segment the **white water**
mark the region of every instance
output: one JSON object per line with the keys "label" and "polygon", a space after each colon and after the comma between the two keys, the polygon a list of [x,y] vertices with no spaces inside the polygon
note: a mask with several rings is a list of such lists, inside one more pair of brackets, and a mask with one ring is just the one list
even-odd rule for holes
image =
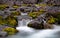
{"label": "white water", "polygon": [[21,13],[21,15],[27,15],[27,13]]}

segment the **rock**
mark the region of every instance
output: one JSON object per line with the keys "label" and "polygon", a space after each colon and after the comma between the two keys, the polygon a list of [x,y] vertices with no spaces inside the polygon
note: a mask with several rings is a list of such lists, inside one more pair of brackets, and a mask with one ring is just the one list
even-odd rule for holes
{"label": "rock", "polygon": [[28,28],[29,27],[36,29],[52,29],[54,27],[52,25],[45,23],[37,21],[32,21],[28,24]]}
{"label": "rock", "polygon": [[17,33],[19,31],[17,30],[16,29],[11,27],[6,27],[8,28],[5,28],[1,31],[9,33],[7,34],[9,35],[13,35]]}
{"label": "rock", "polygon": [[0,31],[0,37],[6,37],[8,35],[7,32]]}
{"label": "rock", "polygon": [[47,24],[49,23],[44,23],[43,26],[44,24],[44,29],[53,29],[54,28],[53,25]]}
{"label": "rock", "polygon": [[28,25],[28,27],[31,27],[37,29],[43,29],[43,26],[41,26],[40,22],[36,21],[31,21]]}
{"label": "rock", "polygon": [[23,12],[24,12],[24,8],[20,8],[20,11]]}

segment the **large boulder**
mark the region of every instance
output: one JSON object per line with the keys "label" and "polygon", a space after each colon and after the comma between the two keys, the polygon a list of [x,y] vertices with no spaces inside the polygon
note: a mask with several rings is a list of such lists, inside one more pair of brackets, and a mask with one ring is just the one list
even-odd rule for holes
{"label": "large boulder", "polygon": [[45,23],[37,21],[32,21],[28,24],[28,28],[29,27],[37,29],[52,29],[54,27],[52,25]]}

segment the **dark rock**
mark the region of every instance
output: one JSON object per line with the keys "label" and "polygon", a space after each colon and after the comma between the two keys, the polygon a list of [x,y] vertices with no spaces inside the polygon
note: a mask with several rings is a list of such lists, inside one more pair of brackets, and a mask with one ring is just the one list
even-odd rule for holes
{"label": "dark rock", "polygon": [[37,29],[43,29],[43,26],[41,26],[40,22],[36,21],[33,21],[29,23],[28,26],[29,27],[31,27]]}
{"label": "dark rock", "polygon": [[45,23],[41,22],[41,23],[38,21],[32,21],[28,24],[28,28],[29,27],[37,29],[52,29],[54,27],[52,25]]}
{"label": "dark rock", "polygon": [[24,12],[24,8],[20,8],[20,11],[23,12]]}

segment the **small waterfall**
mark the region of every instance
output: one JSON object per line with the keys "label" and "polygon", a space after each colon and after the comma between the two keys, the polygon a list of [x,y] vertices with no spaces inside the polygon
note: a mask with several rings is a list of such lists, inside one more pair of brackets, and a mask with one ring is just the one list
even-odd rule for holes
{"label": "small waterfall", "polygon": [[[22,30],[27,32],[30,31],[31,33],[31,31],[32,29],[28,27],[27,28],[27,24],[31,21],[33,20],[27,19],[22,19],[22,20],[18,22],[18,27],[15,28],[20,31]],[[30,29],[31,29],[31,30],[30,30]]]}
{"label": "small waterfall", "polygon": [[[55,28],[54,29],[50,29],[40,30],[36,30],[32,28],[28,27],[27,28],[27,24],[31,21],[33,20],[27,19],[21,19],[23,20],[19,20],[18,23],[18,27],[15,28],[20,31],[19,32],[17,35],[10,36],[6,38],[60,38],[60,26],[58,26],[54,25]],[[47,22],[43,20],[45,24]],[[24,15],[23,13],[22,15]]]}
{"label": "small waterfall", "polygon": [[27,24],[31,21],[33,20],[27,19],[23,19],[20,21],[18,21],[18,27],[23,26],[27,26]]}

